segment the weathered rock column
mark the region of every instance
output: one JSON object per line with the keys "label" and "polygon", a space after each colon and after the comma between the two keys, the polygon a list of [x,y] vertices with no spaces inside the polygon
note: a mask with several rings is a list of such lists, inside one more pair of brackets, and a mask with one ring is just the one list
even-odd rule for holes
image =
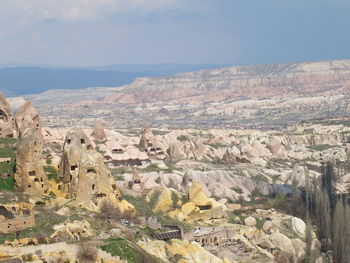
{"label": "weathered rock column", "polygon": [[42,152],[43,139],[42,138],[39,114],[31,103],[27,102],[16,116],[17,138],[18,138],[17,145],[16,165],[15,184],[18,190],[26,193],[39,195],[48,194],[49,185],[47,177],[43,169],[42,162],[43,157]]}

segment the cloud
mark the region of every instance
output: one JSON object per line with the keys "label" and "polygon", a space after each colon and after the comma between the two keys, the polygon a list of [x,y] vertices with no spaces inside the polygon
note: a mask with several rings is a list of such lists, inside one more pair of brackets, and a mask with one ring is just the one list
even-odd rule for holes
{"label": "cloud", "polygon": [[28,20],[35,21],[50,20],[52,19],[62,21],[70,21],[89,20],[101,18],[114,14],[136,9],[144,10],[145,12],[176,5],[183,0],[2,0],[0,15],[6,15],[16,17],[20,20]]}

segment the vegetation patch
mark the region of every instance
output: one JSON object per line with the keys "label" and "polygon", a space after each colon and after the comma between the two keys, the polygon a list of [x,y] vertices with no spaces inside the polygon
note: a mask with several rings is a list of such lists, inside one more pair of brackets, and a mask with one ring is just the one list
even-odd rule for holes
{"label": "vegetation patch", "polygon": [[184,135],[180,135],[182,136],[177,137],[177,141],[178,140],[182,142],[189,141],[189,140],[188,136]]}
{"label": "vegetation patch", "polygon": [[54,167],[50,166],[44,166],[44,171],[47,176],[49,180],[56,179],[57,179],[58,175],[58,172]]}
{"label": "vegetation patch", "polygon": [[308,146],[307,148],[313,151],[322,151],[327,150],[332,148],[336,148],[338,146],[336,145],[322,144],[324,145],[316,145]]}
{"label": "vegetation patch", "polygon": [[112,239],[108,240],[108,244],[101,247],[102,250],[107,252],[111,254],[113,256],[118,256],[122,259],[127,261],[129,263],[139,263],[141,259],[141,253],[137,250],[132,247],[126,239],[120,238],[115,238],[117,239]]}
{"label": "vegetation patch", "polygon": [[118,181],[125,181],[125,180],[124,176],[118,175],[119,176],[115,176],[115,180]]}
{"label": "vegetation patch", "polygon": [[15,161],[16,153],[16,146],[15,148],[16,139],[10,138],[0,138],[0,158],[11,158],[8,162],[6,161],[0,163],[0,176],[1,174],[0,183],[0,191],[2,190],[13,191],[14,189],[14,174],[16,170],[16,159]]}
{"label": "vegetation patch", "polygon": [[11,177],[4,179],[0,178],[0,191],[6,190],[9,191],[14,191],[14,178],[12,175]]}
{"label": "vegetation patch", "polygon": [[141,169],[142,172],[160,172],[161,170],[158,166],[157,164],[151,164],[149,165],[145,168]]}

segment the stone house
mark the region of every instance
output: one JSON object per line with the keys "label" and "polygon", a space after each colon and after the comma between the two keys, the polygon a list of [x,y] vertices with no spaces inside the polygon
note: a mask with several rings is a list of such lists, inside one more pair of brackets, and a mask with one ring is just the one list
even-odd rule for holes
{"label": "stone house", "polygon": [[0,205],[0,233],[6,234],[11,233],[17,232],[26,228],[35,226],[35,219],[34,212],[33,208],[31,204],[21,203],[17,203],[11,204]]}

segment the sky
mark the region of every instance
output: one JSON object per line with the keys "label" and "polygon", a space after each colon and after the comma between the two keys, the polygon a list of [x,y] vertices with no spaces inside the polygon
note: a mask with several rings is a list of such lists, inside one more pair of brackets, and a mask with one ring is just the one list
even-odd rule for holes
{"label": "sky", "polygon": [[12,63],[35,64],[57,66],[99,66],[113,64],[147,64],[170,63],[199,64],[207,63],[240,65],[311,61],[338,59],[350,59],[350,0],[345,0],[0,0],[0,64]]}

